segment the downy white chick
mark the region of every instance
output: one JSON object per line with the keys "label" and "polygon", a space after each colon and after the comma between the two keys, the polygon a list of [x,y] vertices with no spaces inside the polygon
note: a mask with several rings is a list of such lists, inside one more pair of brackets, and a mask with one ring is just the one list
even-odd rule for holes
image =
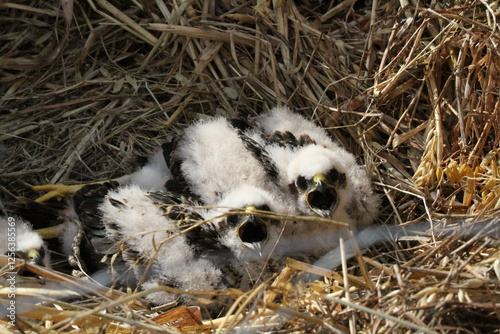
{"label": "downy white chick", "polygon": [[243,185],[253,186],[276,194],[277,187],[275,183],[277,174],[275,168],[266,153],[260,145],[245,135],[238,129],[232,126],[227,119],[221,117],[210,120],[198,122],[185,129],[173,146],[169,164],[174,181],[185,183],[191,193],[198,197],[206,205],[217,205],[223,201],[231,191]]}
{"label": "downy white chick", "polygon": [[[229,207],[233,210],[246,211],[259,210],[270,211],[285,215],[293,215],[298,213],[294,202],[282,192],[277,182],[277,173],[274,165],[261,145],[245,134],[240,128],[224,118],[219,117],[214,119],[198,122],[187,128],[183,132],[172,145],[169,166],[172,173],[172,180],[167,183],[167,188],[173,191],[192,196],[204,204],[215,207]],[[291,251],[288,247],[283,246],[275,256]],[[269,256],[268,249],[256,250],[265,256]],[[249,229],[239,229],[250,235],[254,232],[257,236],[258,231],[253,232]],[[260,246],[257,242],[253,246]]]}
{"label": "downy white chick", "polygon": [[[144,289],[163,285],[186,291],[205,291],[235,288],[245,290],[251,287],[259,277],[267,278],[271,272],[267,265],[273,249],[279,242],[283,227],[280,221],[261,217],[259,210],[276,209],[273,197],[261,189],[244,186],[235,190],[222,203],[221,207],[210,209],[196,207],[194,203],[184,202],[172,194],[159,192],[146,192],[136,186],[129,186],[110,191],[99,208],[106,233],[105,237],[118,245],[118,249],[128,268],[132,269],[138,281],[143,280],[142,287]],[[181,295],[165,291],[151,293],[146,297],[158,305],[178,300],[184,303],[193,303],[195,299],[187,293]],[[209,310],[219,310],[221,306],[215,303],[208,306]]]}
{"label": "downy white chick", "polygon": [[[214,265],[210,260],[196,254],[196,248],[191,245],[185,234],[178,234],[193,224],[201,221],[201,217],[194,211],[185,210],[175,211],[176,201],[166,193],[148,193],[136,186],[129,186],[110,191],[99,208],[105,232],[105,237],[117,245],[117,249],[120,253],[127,267],[132,269],[138,281],[143,281],[142,287],[145,289],[160,285],[164,285],[181,290],[209,290],[226,288],[221,270]],[[147,296],[153,303],[160,304],[172,302],[180,298],[184,302],[190,301],[190,295],[180,295],[161,291]]]}
{"label": "downy white chick", "polygon": [[340,146],[330,138],[325,130],[285,107],[275,107],[269,113],[261,115],[255,120],[267,139],[265,147],[277,168],[282,189],[288,189],[296,200],[300,213],[308,215],[315,214],[325,218],[329,218],[349,223],[354,227],[363,227],[372,223],[378,214],[378,197],[372,192],[370,179],[364,170],[357,163],[353,155]]}
{"label": "downy white chick", "polygon": [[[357,163],[353,155],[340,146],[330,138],[325,130],[285,107],[275,107],[270,112],[258,116],[254,121],[255,126],[245,130],[245,134],[261,144],[267,152],[278,172],[278,180],[282,193],[287,195],[299,215],[318,216],[346,223],[354,230],[363,228],[373,222],[378,212],[378,197],[372,193],[370,180],[366,173]],[[347,229],[327,222],[298,221],[294,225],[291,239],[301,253],[307,256],[318,257],[337,246],[339,238],[347,236]]]}
{"label": "downy white chick", "polygon": [[0,230],[4,232],[0,237],[0,254],[11,256],[25,260],[27,263],[50,267],[50,261],[49,252],[45,243],[40,236],[33,229],[30,223],[19,217],[6,217],[0,216]]}

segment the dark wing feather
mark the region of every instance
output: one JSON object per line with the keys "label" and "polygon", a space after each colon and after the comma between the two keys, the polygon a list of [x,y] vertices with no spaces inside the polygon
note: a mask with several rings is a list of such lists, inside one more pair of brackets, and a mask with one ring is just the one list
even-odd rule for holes
{"label": "dark wing feather", "polygon": [[8,211],[28,221],[33,225],[33,229],[37,229],[56,226],[62,223],[61,216],[63,216],[63,211],[68,207],[68,203],[62,200],[54,199],[44,203],[39,203],[30,199],[25,198],[21,198],[10,206]]}
{"label": "dark wing feather", "polygon": [[200,197],[193,193],[185,179],[181,168],[183,161],[177,157],[176,151],[180,140],[180,136],[176,136],[170,141],[162,145],[164,157],[171,174],[171,179],[167,180],[165,184],[167,191],[175,194],[179,196],[183,196],[192,200],[198,200]]}
{"label": "dark wing feather", "polygon": [[299,138],[299,142],[300,146],[314,145],[316,144],[315,140],[313,140],[310,136],[306,134],[302,134]]}
{"label": "dark wing feather", "polygon": [[220,265],[227,264],[234,257],[230,249],[220,243],[220,237],[218,232],[212,223],[208,222],[196,228],[190,230],[185,234],[188,242],[193,248],[195,253],[197,256],[207,258]]}
{"label": "dark wing feather", "polygon": [[289,131],[275,131],[274,133],[265,137],[266,145],[271,145],[276,144],[282,147],[295,149],[294,148],[302,147],[310,145],[315,144],[315,142],[308,134],[303,134],[298,138],[292,133]]}
{"label": "dark wing feather", "polygon": [[165,192],[149,192],[148,197],[164,211],[165,216],[174,221],[175,221],[178,228],[184,229],[195,224],[203,219],[200,214],[196,212],[193,208],[200,205],[190,199],[175,193]]}
{"label": "dark wing feather", "polygon": [[[219,234],[215,227],[212,223],[208,222],[188,230],[184,234],[187,241],[193,249],[196,256],[207,258],[219,265],[226,265],[233,257],[232,251],[220,243]],[[194,225],[204,221],[204,219],[195,209],[199,204],[176,194],[165,192],[149,192],[148,197],[163,210],[165,215],[170,219],[175,221],[180,230],[184,230]]]}
{"label": "dark wing feather", "polygon": [[163,153],[167,166],[169,169],[173,178],[176,179],[182,178],[182,174],[181,167],[182,161],[177,158],[176,151],[180,140],[180,136],[175,136],[168,142],[162,144]]}
{"label": "dark wing feather", "polygon": [[197,195],[192,192],[189,186],[182,175],[181,177],[177,177],[179,178],[175,180],[173,175],[172,178],[166,181],[165,185],[165,189],[169,192],[174,194],[188,198],[193,201],[197,201],[200,200],[200,196]]}
{"label": "dark wing feather", "polygon": [[[104,254],[110,256],[118,252],[119,248],[115,244],[115,242],[106,237],[106,232],[105,227],[99,207],[103,202],[107,194],[118,187],[119,183],[115,181],[110,181],[102,183],[86,185],[74,194],[73,198],[75,211],[83,227],[84,236],[80,246],[80,254],[82,259],[90,273],[94,272],[105,267],[101,260]],[[110,267],[110,262],[106,264]],[[122,266],[121,262],[119,265]]]}
{"label": "dark wing feather", "polygon": [[169,169],[170,169],[171,159],[172,152],[174,151],[175,147],[174,138],[170,141],[163,143],[161,146],[164,159]]}
{"label": "dark wing feather", "polygon": [[236,118],[232,118],[228,121],[234,129],[237,129],[244,133],[245,132],[250,129],[256,126],[254,125],[256,124],[251,124],[248,118],[238,117],[234,117]]}
{"label": "dark wing feather", "polygon": [[266,150],[257,142],[246,135],[245,132],[252,128],[256,128],[258,126],[255,124],[250,122],[248,118],[239,117],[230,119],[229,122],[235,131],[246,147],[253,155],[263,166],[270,179],[273,181],[276,181],[278,174],[276,167],[269,156]]}
{"label": "dark wing feather", "polygon": [[115,181],[109,181],[109,182],[90,184],[83,187],[74,194],[73,198],[75,211],[78,217],[83,224],[84,230],[96,235],[103,235],[102,231],[105,229],[102,219],[102,214],[99,210],[99,206],[103,203],[106,196],[110,191],[118,188],[119,183]]}
{"label": "dark wing feather", "polygon": [[278,176],[278,172],[275,165],[269,155],[267,151],[257,142],[246,135],[240,129],[236,128],[234,129],[248,151],[250,151],[255,158],[260,162],[267,174],[271,181],[276,182]]}
{"label": "dark wing feather", "polygon": [[282,147],[291,148],[295,148],[300,146],[300,143],[294,135],[289,131],[276,131],[271,135],[270,135],[265,138],[266,142],[266,145],[269,145],[276,144]]}

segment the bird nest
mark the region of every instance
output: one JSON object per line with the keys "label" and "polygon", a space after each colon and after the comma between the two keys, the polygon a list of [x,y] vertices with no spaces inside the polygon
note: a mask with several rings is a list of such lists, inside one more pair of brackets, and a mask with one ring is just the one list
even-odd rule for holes
{"label": "bird nest", "polygon": [[[35,198],[31,185],[50,183],[74,183],[104,180],[130,173],[168,137],[198,119],[215,115],[251,117],[282,103],[310,117],[359,158],[372,176],[375,188],[382,198],[379,226],[407,226],[412,232],[363,246],[352,259],[342,251],[337,269],[329,271],[292,260],[276,276],[248,291],[223,291],[235,300],[233,307],[216,319],[199,319],[197,311],[185,306],[169,311],[151,308],[142,298],[145,292],[120,291],[100,286],[49,269],[31,268],[48,281],[45,286],[18,288],[17,325],[24,330],[39,331],[165,332],[222,333],[237,331],[333,333],[491,333],[500,329],[499,262],[500,156],[500,100],[499,7],[495,1],[327,1],[132,1],[126,4],[101,0],[50,2],[0,3],[1,44],[0,49],[0,161],[0,211],[7,216],[9,206],[21,196]],[[321,277],[309,284],[300,279],[303,272]],[[2,305],[8,306],[8,290],[4,287],[0,296]],[[6,317],[0,323],[8,326]]]}

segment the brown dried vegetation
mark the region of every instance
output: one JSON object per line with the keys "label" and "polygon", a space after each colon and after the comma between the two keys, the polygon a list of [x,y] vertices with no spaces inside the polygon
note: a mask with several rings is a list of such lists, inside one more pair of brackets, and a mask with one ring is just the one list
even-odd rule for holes
{"label": "brown dried vegetation", "polygon": [[[0,211],[5,211],[19,196],[36,197],[30,186],[47,183],[74,183],[112,178],[134,171],[137,161],[151,154],[164,140],[196,119],[216,115],[254,115],[284,103],[329,129],[332,136],[356,154],[372,175],[375,187],[383,198],[379,225],[424,225],[417,234],[363,250],[356,260],[343,261],[343,270],[328,272],[291,261],[276,279],[247,292],[229,291],[238,301],[225,316],[182,331],[226,333],[244,325],[247,330],[320,333],[422,333],[489,333],[500,330],[499,274],[500,146],[500,12],[496,1],[359,1],[182,1],[145,1],[72,0],[59,2],[1,2],[0,7]],[[143,293],[130,294],[83,286],[72,277],[45,268],[40,274],[59,286],[17,291],[19,296],[26,294],[26,312],[17,315],[24,330],[90,332],[175,331],[175,327],[161,327],[150,319],[155,314],[139,299]],[[293,279],[302,270],[322,274],[323,279],[307,285]],[[60,301],[73,293],[77,283],[81,297],[75,304]],[[7,300],[5,289],[0,290],[3,305]]]}

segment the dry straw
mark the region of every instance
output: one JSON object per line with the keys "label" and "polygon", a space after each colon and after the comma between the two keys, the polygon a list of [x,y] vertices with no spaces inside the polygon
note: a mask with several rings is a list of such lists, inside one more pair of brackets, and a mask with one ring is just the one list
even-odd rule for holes
{"label": "dry straw", "polygon": [[[372,175],[377,190],[383,196],[379,225],[420,225],[419,231],[367,249],[331,272],[292,261],[280,275],[248,292],[228,291],[237,301],[226,315],[183,330],[198,333],[214,330],[220,333],[242,330],[323,333],[489,333],[500,330],[498,225],[500,205],[499,152],[500,98],[499,10],[497,1],[325,1],[150,1],[110,2],[101,0],[53,2],[0,3],[0,200],[2,214],[21,196],[35,198],[31,185],[62,182],[67,184],[113,178],[135,170],[138,161],[152,153],[164,140],[196,119],[218,115],[256,115],[284,102],[329,130],[332,136],[356,154]],[[36,268],[48,282],[45,287],[26,285],[20,324],[24,330],[39,332],[137,332],[176,331],[174,327],[160,326],[150,319],[155,315],[138,293],[125,293],[103,288],[85,288],[77,279],[52,270]],[[324,276],[309,285],[296,279],[301,270]],[[7,297],[0,291],[3,304]]]}

